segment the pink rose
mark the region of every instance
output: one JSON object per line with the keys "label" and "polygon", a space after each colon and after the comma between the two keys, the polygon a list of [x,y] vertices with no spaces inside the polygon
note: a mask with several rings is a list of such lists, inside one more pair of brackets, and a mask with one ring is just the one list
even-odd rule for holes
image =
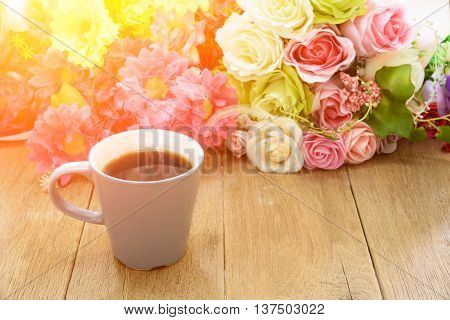
{"label": "pink rose", "polygon": [[394,51],[401,49],[409,45],[413,38],[413,34],[410,23],[406,16],[405,9],[398,4],[389,3],[384,2],[379,4],[374,1],[369,1],[367,5],[367,12],[366,14],[347,21],[338,27],[345,36],[353,41],[358,56],[371,57],[381,52]]}
{"label": "pink rose", "polygon": [[313,169],[318,168],[328,170],[333,170],[339,168],[345,163],[346,157],[344,142],[340,137],[338,140],[332,140],[320,135],[309,133],[304,136],[303,148],[305,161],[303,166],[308,169]]}
{"label": "pink rose", "polygon": [[302,41],[296,40],[290,40],[285,49],[284,55],[285,63],[296,68],[302,80],[309,83],[320,82],[327,82],[337,71],[346,69],[352,62],[355,58],[356,54],[351,40],[337,35],[331,28],[320,28],[311,30],[307,33]]}
{"label": "pink rose", "polygon": [[343,89],[339,88],[334,82],[327,82],[316,91],[313,106],[313,113],[312,115],[321,128],[328,129],[337,129],[343,124],[351,120],[352,118],[352,112],[345,107],[345,105],[347,98]]}
{"label": "pink rose", "polygon": [[398,136],[394,135],[389,135],[383,139],[378,139],[378,142],[377,153],[384,154],[390,154],[396,151],[399,138]]}
{"label": "pink rose", "polygon": [[236,130],[229,135],[227,141],[227,146],[228,148],[233,154],[236,158],[240,158],[242,156],[246,154],[246,149],[248,138],[248,132],[240,130]]}
{"label": "pink rose", "polygon": [[370,126],[363,122],[357,122],[352,128],[352,129],[343,133],[343,137],[345,145],[347,156],[347,162],[351,164],[359,164],[364,162],[372,158],[377,151],[378,143],[377,138],[370,127]]}

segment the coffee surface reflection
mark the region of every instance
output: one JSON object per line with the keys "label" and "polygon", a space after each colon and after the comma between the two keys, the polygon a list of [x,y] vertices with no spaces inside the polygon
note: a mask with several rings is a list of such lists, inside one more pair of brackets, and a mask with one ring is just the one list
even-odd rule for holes
{"label": "coffee surface reflection", "polygon": [[160,150],[144,150],[146,151],[141,151],[125,154],[113,160],[106,165],[103,170],[104,173],[115,178],[132,181],[156,181],[163,180],[175,177],[185,173],[192,169],[192,164],[183,156],[175,152]]}

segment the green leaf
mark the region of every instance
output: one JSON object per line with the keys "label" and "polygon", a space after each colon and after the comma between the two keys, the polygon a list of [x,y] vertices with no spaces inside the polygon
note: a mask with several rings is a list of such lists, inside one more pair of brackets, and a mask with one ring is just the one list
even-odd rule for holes
{"label": "green leaf", "polygon": [[436,138],[444,142],[449,143],[450,143],[450,126],[442,126],[438,127],[439,132],[440,133],[436,134]]}
{"label": "green leaf", "polygon": [[415,87],[411,80],[412,67],[409,63],[408,64],[395,67],[384,67],[377,72],[375,76],[377,84],[382,88],[383,94],[388,96],[392,99],[399,101],[405,101],[406,106],[406,101],[412,97],[415,91]]}
{"label": "green leaf", "polygon": [[400,136],[413,141],[418,141],[426,139],[425,131],[420,129],[415,129],[412,113],[407,109],[406,104],[407,100],[411,98],[415,92],[415,88],[411,80],[412,65],[402,65],[395,67],[384,67],[376,73],[376,81],[382,90],[382,98],[380,104],[375,108],[366,122],[371,126],[377,136],[383,138],[391,134]]}
{"label": "green leaf", "polygon": [[418,127],[420,128],[416,128],[410,133],[409,140],[413,142],[418,142],[422,141],[427,140],[428,136],[426,130],[422,127]]}

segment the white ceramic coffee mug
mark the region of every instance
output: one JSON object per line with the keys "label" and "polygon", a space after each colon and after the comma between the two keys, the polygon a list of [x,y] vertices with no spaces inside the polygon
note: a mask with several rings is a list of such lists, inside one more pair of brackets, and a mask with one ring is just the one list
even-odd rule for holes
{"label": "white ceramic coffee mug", "polygon": [[[49,193],[52,201],[58,209],[70,216],[83,221],[105,225],[109,235],[113,253],[118,259],[130,268],[146,270],[161,266],[168,266],[177,262],[183,255],[186,249],[196,196],[201,176],[201,169],[204,158],[204,153],[200,145],[194,140],[182,134],[163,130],[148,129],[123,132],[109,137],[96,144],[91,150],[88,161],[68,163],[61,166],[54,171],[50,178]],[[107,164],[123,155],[143,150],[164,150],[178,153],[190,161],[192,167],[188,172],[172,178],[157,181],[141,182],[121,180],[107,175],[102,171]],[[101,211],[96,212],[76,207],[61,198],[56,187],[58,179],[65,174],[80,174],[93,181],[100,201]]]}

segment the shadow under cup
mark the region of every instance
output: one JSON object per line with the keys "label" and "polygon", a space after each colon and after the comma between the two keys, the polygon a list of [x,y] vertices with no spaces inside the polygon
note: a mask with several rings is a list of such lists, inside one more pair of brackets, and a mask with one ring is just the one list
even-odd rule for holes
{"label": "shadow under cup", "polygon": [[[107,228],[114,255],[127,266],[134,269],[146,270],[161,266],[169,266],[176,262],[183,256],[186,249],[196,196],[201,176],[201,168],[204,158],[204,153],[200,145],[194,140],[184,135],[170,131],[149,129],[124,132],[107,138],[96,145],[92,150],[89,157],[89,163],[101,208],[102,222]],[[147,150],[163,150],[178,154],[186,158],[193,167],[185,173],[168,179],[155,181],[131,181],[118,179],[107,175],[102,171],[105,166],[113,160],[133,152],[140,152]]]}

